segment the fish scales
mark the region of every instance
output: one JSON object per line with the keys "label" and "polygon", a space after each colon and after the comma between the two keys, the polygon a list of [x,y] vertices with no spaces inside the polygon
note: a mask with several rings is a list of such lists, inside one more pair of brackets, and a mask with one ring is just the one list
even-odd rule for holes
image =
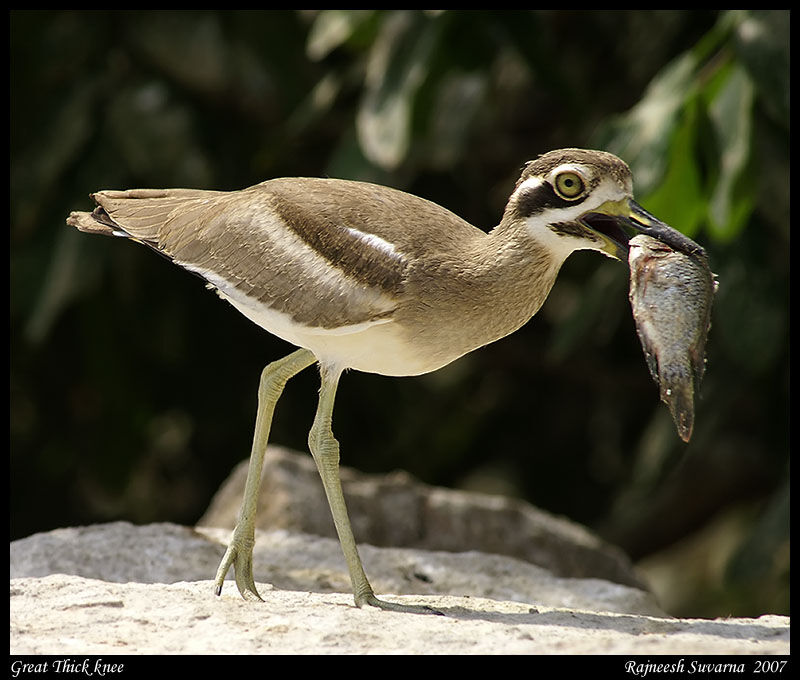
{"label": "fish scales", "polygon": [[687,443],[692,435],[694,420],[694,401],[705,370],[705,347],[711,319],[711,308],[717,285],[704,254],[696,252],[690,255],[675,250],[661,241],[645,235],[637,235],[629,242],[630,288],[629,296],[638,333],[651,375],[660,388],[661,400],[669,407],[679,435]]}

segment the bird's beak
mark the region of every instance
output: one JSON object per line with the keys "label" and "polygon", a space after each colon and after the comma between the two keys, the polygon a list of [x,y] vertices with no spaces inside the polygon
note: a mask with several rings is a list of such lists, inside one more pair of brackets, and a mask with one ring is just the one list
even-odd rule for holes
{"label": "bird's beak", "polygon": [[626,262],[628,258],[628,245],[629,237],[625,229],[631,229],[650,236],[666,244],[675,250],[691,256],[705,257],[705,250],[695,242],[649,213],[632,199],[623,199],[616,201],[608,201],[592,211],[585,214],[581,217],[582,224],[599,236],[603,242],[602,251],[609,255]]}

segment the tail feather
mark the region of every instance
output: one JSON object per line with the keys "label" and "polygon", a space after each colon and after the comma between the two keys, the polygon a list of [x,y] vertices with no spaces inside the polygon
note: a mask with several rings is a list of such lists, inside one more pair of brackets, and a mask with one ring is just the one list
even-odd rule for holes
{"label": "tail feather", "polygon": [[189,202],[202,202],[206,199],[218,196],[221,192],[186,189],[134,189],[122,191],[112,190],[99,191],[90,196],[98,205],[92,213],[73,211],[67,219],[67,224],[87,233],[128,237],[156,248],[159,246],[161,228],[170,218],[177,208],[186,208]]}
{"label": "tail feather", "polygon": [[66,221],[66,225],[74,227],[83,232],[105,235],[115,235],[115,231],[118,227],[110,219],[102,208],[98,207],[92,212],[72,211]]}

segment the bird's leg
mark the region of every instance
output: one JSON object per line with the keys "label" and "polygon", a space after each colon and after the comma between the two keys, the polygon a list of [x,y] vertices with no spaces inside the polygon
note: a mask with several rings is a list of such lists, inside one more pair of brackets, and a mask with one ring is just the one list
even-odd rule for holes
{"label": "bird's leg", "polygon": [[254,583],[252,560],[257,503],[264,459],[275,405],[289,379],[317,360],[309,350],[300,349],[280,360],[271,363],[264,368],[261,375],[258,394],[258,407],[255,430],[242,504],[237,523],[226,552],[218,568],[215,580],[215,593],[219,596],[226,575],[230,567],[234,566],[236,584],[243,598],[249,600],[261,600]]}
{"label": "bird's leg", "polygon": [[356,605],[360,607],[370,605],[387,610],[428,614],[439,613],[429,607],[399,604],[380,600],[375,596],[363,569],[348,515],[340,481],[339,466],[339,444],[332,433],[331,424],[336,391],[341,370],[321,365],[321,386],[318,407],[309,437],[309,446],[321,477],[342,549],[347,563]]}

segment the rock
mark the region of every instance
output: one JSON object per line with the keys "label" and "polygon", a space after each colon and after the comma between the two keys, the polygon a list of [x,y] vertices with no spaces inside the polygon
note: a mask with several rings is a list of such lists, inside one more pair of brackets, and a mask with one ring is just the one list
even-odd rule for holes
{"label": "rock", "polygon": [[87,578],[114,582],[167,583],[202,580],[213,578],[216,567],[226,548],[190,528],[162,522],[138,527],[125,521],[106,524],[60,529],[37,534],[12,542],[10,554],[10,578],[27,577],[40,577],[58,573],[78,575]]}
{"label": "rock", "polygon": [[[212,577],[230,531],[222,529],[193,529],[167,524],[137,526],[121,522],[103,525],[64,529],[36,535],[11,543],[10,654],[86,654],[466,654],[789,654],[789,618],[769,615],[756,619],[676,620],[661,614],[644,591],[595,579],[560,578],[522,560],[498,555],[362,547],[362,558],[377,590],[388,600],[428,604],[444,616],[425,616],[354,607],[342,555],[336,540],[278,530],[257,533],[255,564],[263,604],[242,601],[232,582],[227,582],[221,597],[214,597]],[[261,582],[271,578],[274,588]]]}
{"label": "rock", "polygon": [[566,654],[685,655],[700,654],[787,654],[789,650],[789,625],[786,617],[766,616],[758,619],[676,620],[561,609],[481,598],[434,596],[412,598],[440,610],[445,616],[428,616],[379,611],[372,608],[356,609],[348,595],[273,591],[264,603],[247,603],[231,592],[217,599],[209,594],[210,582],[180,582],[172,584],[113,583],[66,575],[17,579],[11,581],[10,654],[106,655],[221,654]]}
{"label": "rock", "polygon": [[[56,573],[69,574],[111,582],[170,583],[181,581],[206,581],[213,578],[230,536],[230,530],[206,528],[193,529],[165,523],[137,526],[124,521],[100,525],[60,529],[27,537],[11,543],[10,572],[11,578],[40,577]],[[663,615],[651,593],[597,579],[567,579],[554,576],[547,570],[514,558],[477,552],[454,553],[361,545],[359,551],[373,586],[378,593],[465,595],[616,612]],[[350,593],[351,588],[346,565],[337,540],[282,530],[258,531],[254,553],[255,582],[269,584],[280,590]],[[229,572],[225,590],[237,593]]]}
{"label": "rock", "polygon": [[[342,466],[341,479],[355,536],[360,544],[458,552],[473,550],[516,557],[549,570],[556,576],[602,579],[642,589],[646,587],[623,552],[574,522],[547,513],[521,500],[501,496],[446,489],[423,484],[403,471],[385,475],[369,475]],[[257,514],[257,527],[264,529],[282,528],[321,536],[336,537],[335,530],[319,476],[311,456],[271,445],[266,454]],[[243,460],[233,471],[214,497],[198,526],[233,528],[241,503],[248,463]]]}

